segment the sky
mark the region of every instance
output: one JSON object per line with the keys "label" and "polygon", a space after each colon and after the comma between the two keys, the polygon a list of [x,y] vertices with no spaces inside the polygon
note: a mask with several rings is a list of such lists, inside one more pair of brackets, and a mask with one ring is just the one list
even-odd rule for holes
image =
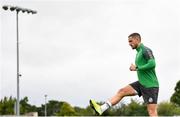
{"label": "sky", "polygon": [[[0,5],[12,5],[32,9],[38,11],[35,15],[24,13],[19,13],[19,41],[20,73],[23,75],[20,78],[20,98],[27,96],[30,104],[39,106],[45,102],[44,94],[47,94],[47,100],[53,100],[66,101],[75,106],[86,107],[89,103],[89,99],[94,99],[98,101],[105,101],[110,98],[121,88],[137,80],[137,73],[129,71],[129,67],[135,60],[136,50],[132,50],[128,43],[128,35],[134,32],[140,33],[142,37],[142,43],[146,46],[152,49],[156,62],[156,71],[160,85],[159,102],[168,101],[173,93],[176,84],[180,78],[180,20],[180,2],[177,0],[105,0],[1,0]],[[1,71],[0,84],[0,100],[5,96],[11,96],[16,97],[16,12],[4,11],[1,7],[0,12],[0,34],[1,38],[0,45],[1,49],[0,56]],[[128,103],[132,98],[142,102],[142,98],[136,97],[127,97],[122,100],[123,103]]]}

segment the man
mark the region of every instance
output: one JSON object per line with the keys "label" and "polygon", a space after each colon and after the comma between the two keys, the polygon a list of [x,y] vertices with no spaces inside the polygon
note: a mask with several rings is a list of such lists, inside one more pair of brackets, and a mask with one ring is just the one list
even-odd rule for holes
{"label": "man", "polygon": [[154,57],[152,51],[148,47],[144,46],[141,42],[141,38],[140,34],[136,33],[133,33],[128,36],[128,42],[132,49],[136,49],[137,52],[135,61],[135,65],[133,64],[132,63],[129,69],[131,70],[129,71],[137,71],[138,81],[132,83],[119,90],[113,97],[108,100],[102,105],[97,104],[94,100],[90,100],[90,104],[92,108],[96,111],[97,114],[102,115],[103,112],[112,106],[117,104],[123,97],[128,96],[132,96],[139,95],[139,97],[142,96],[144,101],[147,105],[147,109],[150,116],[157,116],[157,102],[159,89],[159,85],[158,80],[156,76],[155,67],[156,66]]}

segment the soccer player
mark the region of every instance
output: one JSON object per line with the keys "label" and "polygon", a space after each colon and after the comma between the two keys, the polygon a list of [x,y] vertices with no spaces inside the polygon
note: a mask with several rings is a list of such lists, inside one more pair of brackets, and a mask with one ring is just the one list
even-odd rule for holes
{"label": "soccer player", "polygon": [[97,113],[101,116],[103,112],[112,106],[118,104],[116,103],[120,102],[123,97],[129,96],[133,96],[138,95],[139,97],[142,96],[144,101],[147,106],[148,114],[151,116],[158,116],[157,111],[157,102],[159,89],[159,85],[155,70],[155,66],[156,66],[154,57],[151,49],[143,45],[143,43],[141,43],[141,37],[139,33],[133,33],[128,36],[128,42],[132,49],[136,49],[137,52],[135,60],[135,65],[133,64],[130,65],[130,71],[137,71],[138,81],[132,83],[122,88],[111,98],[101,105],[97,104],[95,100],[90,100],[90,104],[91,106],[95,111]]}

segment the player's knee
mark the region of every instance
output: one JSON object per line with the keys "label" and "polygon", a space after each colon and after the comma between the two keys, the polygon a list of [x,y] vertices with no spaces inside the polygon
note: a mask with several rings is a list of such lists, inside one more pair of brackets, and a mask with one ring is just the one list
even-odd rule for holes
{"label": "player's knee", "polygon": [[157,116],[157,109],[155,108],[148,108],[148,112],[150,116]]}

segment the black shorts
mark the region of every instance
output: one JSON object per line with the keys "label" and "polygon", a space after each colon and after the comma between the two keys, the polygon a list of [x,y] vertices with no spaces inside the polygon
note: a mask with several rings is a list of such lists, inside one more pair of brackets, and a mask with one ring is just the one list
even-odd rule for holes
{"label": "black shorts", "polygon": [[136,82],[130,84],[130,86],[131,86],[135,89],[139,96],[139,97],[142,96],[145,103],[148,104],[157,104],[158,97],[159,87],[156,87],[146,88],[142,85],[138,82],[140,81],[136,81]]}

